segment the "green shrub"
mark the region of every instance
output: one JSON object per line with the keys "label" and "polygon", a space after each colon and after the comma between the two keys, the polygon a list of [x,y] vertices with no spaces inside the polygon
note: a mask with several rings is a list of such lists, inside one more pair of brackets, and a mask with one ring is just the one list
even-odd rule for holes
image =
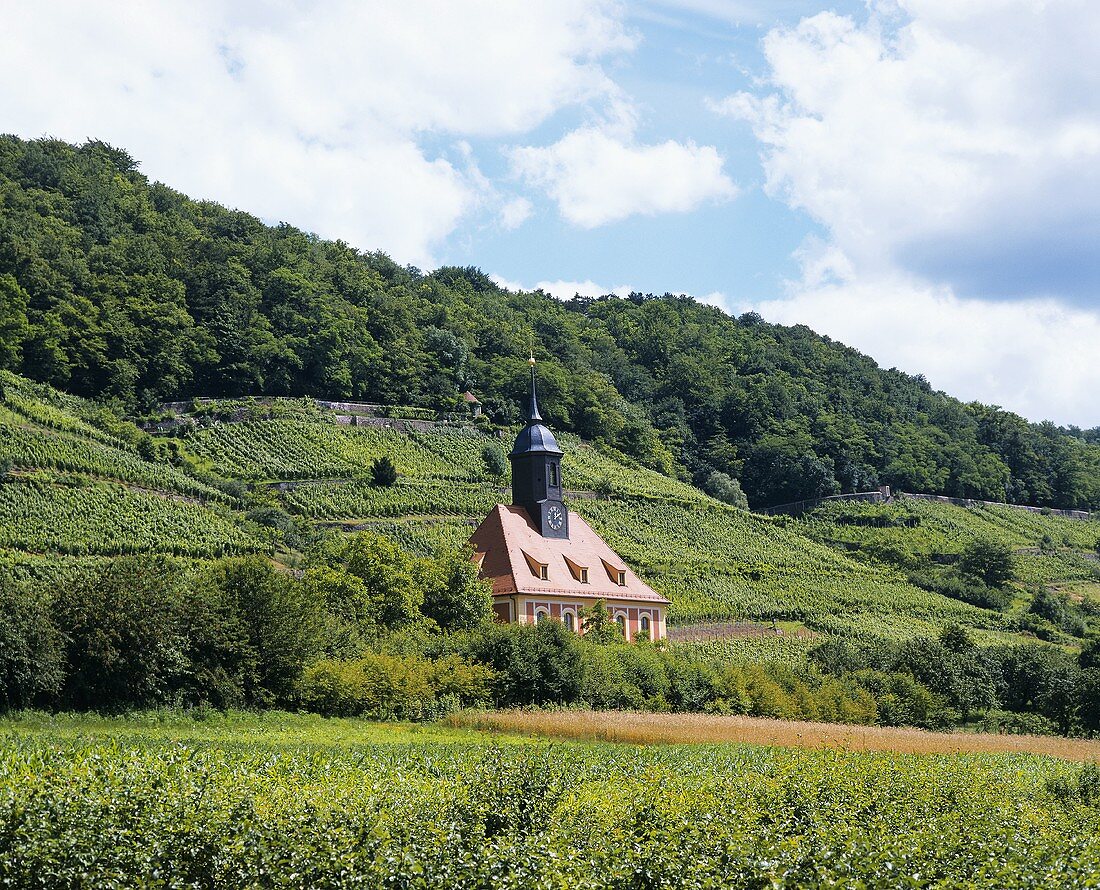
{"label": "green shrub", "polygon": [[63,678],[60,637],[51,619],[49,609],[41,593],[4,575],[0,575],[0,680],[0,710],[26,707],[55,695],[60,689]]}
{"label": "green shrub", "polygon": [[488,476],[493,479],[497,479],[502,477],[507,473],[509,466],[508,461],[501,447],[491,442],[484,445],[481,453]]}
{"label": "green shrub", "polygon": [[556,621],[546,621],[533,625],[491,625],[465,640],[466,655],[488,666],[494,671],[493,690],[495,703],[504,707],[524,705],[565,704],[579,701],[583,680],[583,659],[580,638]]}
{"label": "green shrub", "polygon": [[64,639],[66,674],[61,696],[64,705],[71,708],[114,710],[167,703],[174,683],[186,671],[185,644],[175,616],[180,574],[163,558],[131,557],[112,561],[103,568],[62,589],[54,605],[54,620]]}
{"label": "green shrub", "polygon": [[959,560],[959,570],[965,574],[978,579],[990,587],[1002,587],[1013,579],[1015,568],[1015,562],[1011,548],[1001,541],[987,540],[976,540],[967,545],[963,550]]}
{"label": "green shrub", "polygon": [[375,486],[382,487],[388,487],[393,485],[397,479],[397,470],[391,459],[388,455],[382,455],[371,464],[370,471],[371,480]]}
{"label": "green shrub", "polygon": [[257,681],[249,697],[256,704],[292,701],[305,666],[314,660],[321,648],[324,624],[323,605],[313,589],[287,574],[276,570],[269,561],[259,556],[223,560],[215,564],[200,582],[213,589],[210,595],[225,601],[227,608],[239,616],[248,645],[255,652]]}
{"label": "green shrub", "polygon": [[459,706],[485,703],[489,696],[489,684],[493,673],[486,668],[454,655],[432,660],[419,657],[373,653],[352,661],[328,659],[319,661],[307,668],[299,686],[299,698],[305,708],[327,716],[368,716],[378,718],[418,719],[438,715],[440,702],[452,702]]}

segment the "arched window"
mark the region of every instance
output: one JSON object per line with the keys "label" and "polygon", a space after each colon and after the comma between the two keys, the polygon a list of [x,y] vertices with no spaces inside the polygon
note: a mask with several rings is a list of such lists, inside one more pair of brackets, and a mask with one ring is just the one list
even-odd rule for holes
{"label": "arched window", "polygon": [[651,630],[651,622],[649,616],[643,615],[640,620],[640,632],[646,635],[647,638],[650,638]]}
{"label": "arched window", "polygon": [[543,609],[538,609],[535,614],[535,620],[536,624],[540,623],[544,621],[549,618],[549,614],[547,610]]}
{"label": "arched window", "polygon": [[571,631],[575,631],[575,619],[572,611],[565,611],[563,614],[563,622],[566,628]]}
{"label": "arched window", "polygon": [[626,619],[624,615],[620,614],[615,617],[616,623],[622,633],[624,640],[627,639]]}

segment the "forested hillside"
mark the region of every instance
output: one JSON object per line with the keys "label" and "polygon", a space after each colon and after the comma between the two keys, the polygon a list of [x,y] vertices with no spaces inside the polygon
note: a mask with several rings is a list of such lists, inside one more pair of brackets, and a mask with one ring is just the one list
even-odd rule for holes
{"label": "forested hillside", "polygon": [[153,411],[158,401],[196,395],[301,394],[448,409],[465,388],[478,392],[492,421],[512,422],[518,415],[528,349],[538,354],[546,414],[554,426],[615,447],[648,466],[718,492],[737,478],[754,506],[888,484],[909,491],[1078,508],[1100,508],[1100,434],[1031,423],[994,407],[964,404],[936,391],[922,378],[879,368],[871,359],[802,327],[772,326],[751,313],[736,319],[686,297],[641,295],[558,301],[542,293],[508,293],[476,269],[442,268],[431,274],[301,232],[289,225],[267,226],[249,214],[194,200],[144,177],[127,153],[96,141],[77,147],[53,140],[26,141],[0,136],[0,366],[80,395],[112,401],[137,414]]}

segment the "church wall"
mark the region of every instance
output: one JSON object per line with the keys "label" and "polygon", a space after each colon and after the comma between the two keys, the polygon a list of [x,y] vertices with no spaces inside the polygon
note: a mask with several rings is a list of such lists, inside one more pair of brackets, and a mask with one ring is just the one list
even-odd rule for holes
{"label": "church wall", "polygon": [[[588,598],[548,597],[531,597],[517,596],[518,606],[518,622],[522,624],[536,624],[539,613],[544,612],[548,617],[565,622],[565,613],[572,613],[574,627],[580,633],[580,610],[591,606],[593,601]],[[633,602],[609,600],[605,602],[613,620],[621,614],[625,620],[626,639],[635,642],[642,627],[642,617],[648,617],[650,622],[650,639],[658,640],[667,638],[666,618],[663,607],[656,605],[639,605]],[[499,620],[506,623],[511,621],[511,602],[506,600],[498,600],[493,606]]]}

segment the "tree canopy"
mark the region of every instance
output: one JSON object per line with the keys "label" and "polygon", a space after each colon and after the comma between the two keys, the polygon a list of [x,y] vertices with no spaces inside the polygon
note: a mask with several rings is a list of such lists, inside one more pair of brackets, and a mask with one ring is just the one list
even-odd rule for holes
{"label": "tree canopy", "polygon": [[737,481],[754,507],[888,484],[903,490],[1062,507],[1100,507],[1100,432],[1034,424],[991,405],[965,404],[933,390],[923,377],[880,368],[869,357],[800,326],[771,325],[752,312],[736,318],[684,296],[639,294],[559,301],[542,292],[510,293],[475,268],[444,267],[430,274],[284,225],[269,226],[246,213],[195,200],[147,179],[127,153],[97,140],[76,146],[50,139],[27,141],[5,135],[0,144],[0,367],[133,411],[148,410],[159,401],[202,395],[304,395],[446,409],[460,407],[459,392],[475,390],[493,422],[515,423],[524,397],[528,349],[537,350],[544,411],[552,425],[619,448],[649,466],[705,484],[723,476]]}

